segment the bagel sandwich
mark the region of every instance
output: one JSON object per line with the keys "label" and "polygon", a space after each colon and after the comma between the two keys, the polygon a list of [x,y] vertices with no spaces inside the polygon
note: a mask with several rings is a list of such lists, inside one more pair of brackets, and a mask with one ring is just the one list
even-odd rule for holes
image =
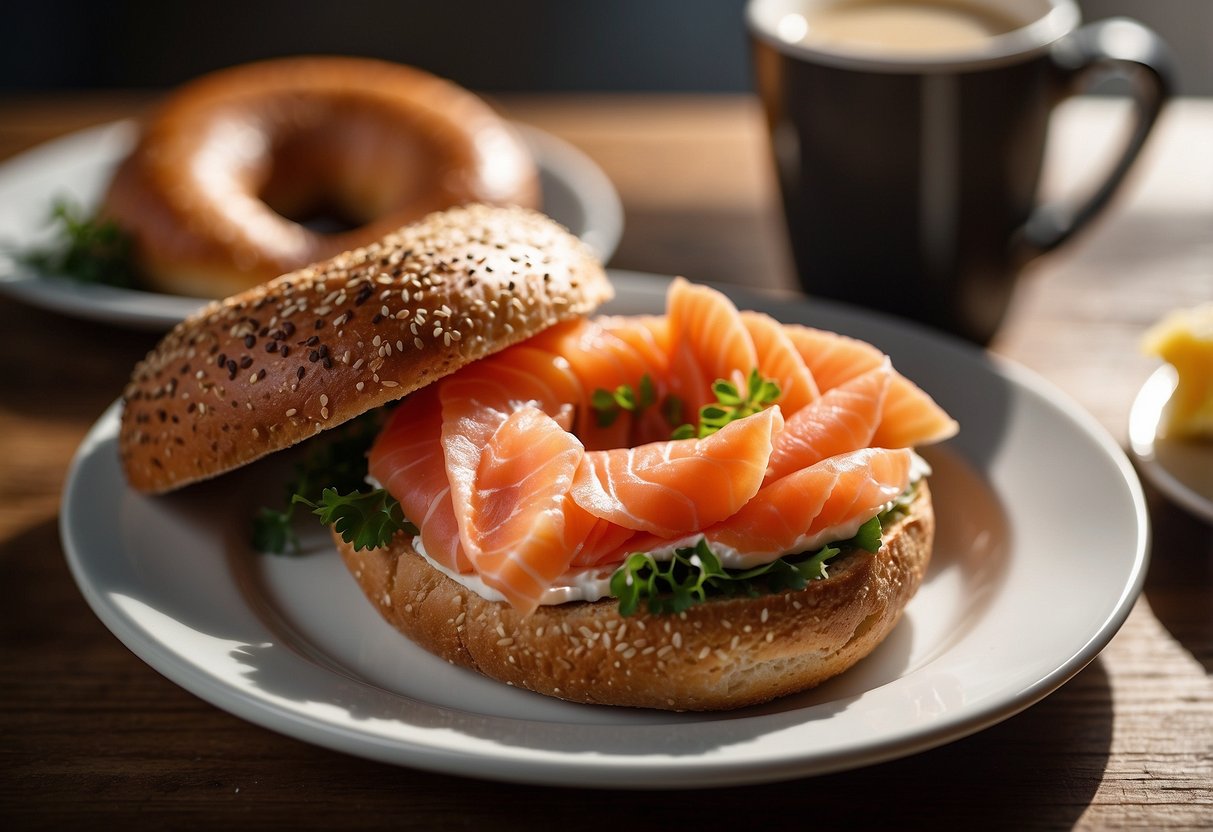
{"label": "bagel sandwich", "polygon": [[[731,520],[746,512],[715,506],[717,492],[748,488],[747,506],[764,493],[764,470],[689,489],[703,495],[705,527],[657,538],[587,513],[574,498],[598,488],[578,463],[570,486],[545,484],[544,499],[512,503],[510,518],[525,517],[518,548],[528,551],[575,522],[620,538],[596,564],[568,565],[526,603],[486,570],[466,569],[468,557],[491,556],[504,520],[476,501],[476,531],[455,539],[445,561],[431,516],[403,510],[416,496],[395,493],[383,477],[353,496],[329,489],[300,498],[333,526],[337,550],[368,599],[388,622],[432,654],[513,686],[577,702],[681,710],[741,708],[809,688],[849,668],[870,653],[892,630],[923,579],[933,545],[934,513],[926,478],[908,473],[909,451],[863,448],[853,457],[895,456],[900,474],[874,493],[871,514],[796,537],[803,547],[757,562],[728,544]],[[119,454],[129,482],[139,491],[156,495],[216,476],[349,422],[344,429],[399,402],[377,444],[393,429],[410,442],[442,422],[433,405],[459,380],[504,378],[509,355],[548,356],[534,344],[553,344],[613,295],[605,273],[583,244],[546,218],[529,210],[476,205],[437,213],[372,245],[289,274],[209,306],[177,327],[137,366],[124,394]],[[520,431],[519,450],[541,460],[607,458],[615,450],[579,451],[578,431],[603,422],[598,400],[605,391],[632,407],[632,437],[661,420],[640,418],[647,376],[634,390],[585,390],[585,399],[545,410],[541,395],[523,400],[474,451],[479,472],[491,469],[505,422]],[[738,453],[766,453],[799,417],[780,411],[778,386],[765,402],[747,396],[745,382],[712,386],[720,400],[704,405],[726,423],[707,434],[702,417],[697,437],[675,440],[713,465],[737,463]],[[565,449],[546,457],[536,436]],[[932,442],[955,428],[942,416]],[[554,355],[552,367],[576,366],[576,360]],[[583,556],[588,548],[585,534],[574,543]],[[566,515],[553,521],[556,498]]]}

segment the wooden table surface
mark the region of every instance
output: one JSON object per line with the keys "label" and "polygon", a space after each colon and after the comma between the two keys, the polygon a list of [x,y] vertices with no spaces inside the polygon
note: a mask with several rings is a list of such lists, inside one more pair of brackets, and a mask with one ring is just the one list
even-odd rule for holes
{"label": "wooden table surface", "polygon": [[[942,748],[862,770],[772,785],[697,792],[629,793],[514,786],[393,767],[332,752],[261,729],[211,706],[164,679],[129,652],[92,614],[67,571],[57,529],[59,497],[69,459],[92,422],[119,393],[129,369],[155,337],[69,319],[0,299],[0,350],[6,367],[0,385],[0,737],[0,823],[7,828],[288,826],[298,828],[547,828],[720,827],[746,823],[961,828],[1213,828],[1213,530],[1151,493],[1152,558],[1145,589],[1124,627],[1099,657],[1055,694],[1004,723]],[[1096,228],[1025,275],[1009,318],[993,348],[1064,388],[1122,442],[1131,398],[1155,365],[1136,348],[1141,330],[1171,307],[1213,298],[1213,102],[1190,100],[1171,106],[1127,190]],[[509,114],[566,138],[594,158],[615,182],[623,198],[628,227],[612,266],[775,287],[792,286],[757,107],[748,97],[525,97],[500,101]],[[92,94],[0,100],[0,159],[70,130],[141,112],[147,95]],[[1069,104],[1057,118],[1048,188],[1063,193],[1098,165],[1099,147],[1110,147],[1119,108],[1102,100]]]}

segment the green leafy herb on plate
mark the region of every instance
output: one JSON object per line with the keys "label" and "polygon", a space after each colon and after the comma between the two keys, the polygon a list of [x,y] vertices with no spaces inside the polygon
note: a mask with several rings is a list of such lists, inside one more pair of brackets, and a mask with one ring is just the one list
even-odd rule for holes
{"label": "green leafy herb on plate", "polygon": [[137,288],[139,284],[138,269],[135,261],[132,237],[111,221],[88,215],[83,208],[66,200],[57,200],[53,206],[49,221],[55,226],[53,241],[44,247],[16,252],[17,261],[46,273],[63,276],[85,283],[101,284],[125,288]]}
{"label": "green leafy herb on plate", "polygon": [[337,495],[368,492],[366,455],[379,431],[379,420],[372,412],[326,434],[323,441],[314,445],[296,467],[292,478],[286,483],[285,508],[260,507],[253,520],[252,544],[258,551],[276,554],[299,552],[299,542],[293,528],[294,513],[298,505],[320,506],[325,490],[332,490]]}
{"label": "green leafy herb on plate", "polygon": [[704,438],[716,432],[729,423],[757,413],[777,402],[782,393],[776,381],[762,378],[756,367],[749,374],[746,393],[743,397],[736,385],[724,379],[717,379],[711,388],[718,401],[700,407],[698,427],[689,423],[679,426],[672,434],[672,439]]}
{"label": "green leafy herb on plate", "polygon": [[816,552],[787,556],[750,569],[730,569],[723,567],[704,537],[695,546],[676,549],[670,560],[658,560],[648,553],[632,553],[610,578],[610,593],[619,600],[620,614],[626,617],[635,614],[643,601],[651,614],[679,613],[712,597],[746,596],[751,597],[804,588],[810,581],[828,577],[828,561],[845,551],[861,548],[874,553],[881,548],[882,520],[877,516],[864,523],[852,539],[827,545]]}

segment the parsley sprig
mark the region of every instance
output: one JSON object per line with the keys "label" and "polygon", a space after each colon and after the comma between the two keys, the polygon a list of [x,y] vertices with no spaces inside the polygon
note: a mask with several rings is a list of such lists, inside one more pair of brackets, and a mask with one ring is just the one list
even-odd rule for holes
{"label": "parsley sprig", "polygon": [[691,424],[683,424],[673,432],[672,439],[703,438],[716,432],[729,423],[757,413],[778,400],[781,394],[780,386],[774,381],[762,378],[756,367],[749,374],[746,395],[742,395],[735,384],[724,379],[717,379],[711,387],[717,401],[700,407],[698,428]]}
{"label": "parsley sprig", "polygon": [[622,412],[637,413],[656,403],[656,390],[651,377],[645,373],[636,388],[626,384],[619,385],[613,392],[601,387],[593,391],[590,402],[598,426],[604,428],[612,426]]}
{"label": "parsley sprig", "polygon": [[400,503],[383,489],[377,489],[367,492],[353,492],[343,495],[333,488],[324,488],[318,504],[298,494],[292,498],[292,505],[306,505],[324,523],[333,527],[347,543],[351,543],[356,551],[386,546],[397,533],[403,531],[411,536],[419,533],[417,528],[404,517]]}
{"label": "parsley sprig", "polygon": [[113,222],[89,215],[82,207],[62,198],[54,203],[49,220],[55,227],[53,240],[44,247],[17,252],[18,261],[41,271],[74,279],[80,282],[109,285],[124,288],[136,288],[139,283],[132,237]]}
{"label": "parsley sprig", "polygon": [[294,514],[298,505],[324,506],[324,493],[331,490],[336,495],[350,497],[370,491],[370,486],[366,483],[367,469],[366,454],[379,431],[379,421],[372,412],[332,431],[310,448],[303,461],[296,465],[294,473],[285,486],[285,508],[277,509],[266,506],[260,508],[254,517],[252,543],[258,551],[277,554],[299,552],[299,541],[293,527]]}
{"label": "parsley sprig", "polygon": [[676,549],[670,560],[658,560],[648,553],[632,553],[610,578],[610,593],[619,600],[620,615],[627,616],[635,614],[643,601],[651,614],[679,613],[712,597],[741,595],[751,597],[804,588],[810,581],[828,578],[828,561],[845,551],[860,548],[875,553],[881,546],[882,524],[879,516],[866,521],[851,540],[829,544],[816,552],[787,556],[751,569],[726,569],[703,537],[695,546]]}

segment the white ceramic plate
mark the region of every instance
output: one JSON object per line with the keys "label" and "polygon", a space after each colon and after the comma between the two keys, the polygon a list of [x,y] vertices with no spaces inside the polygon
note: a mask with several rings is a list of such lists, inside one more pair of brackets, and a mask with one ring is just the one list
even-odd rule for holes
{"label": "white ceramic plate", "polygon": [[[66,198],[79,205],[92,206],[100,202],[113,169],[129,151],[137,137],[137,125],[127,120],[76,132],[42,145],[0,164],[0,292],[30,304],[72,316],[154,331],[166,330],[206,302],[200,299],[83,283],[40,273],[15,261],[11,252],[39,245],[48,239],[47,219],[55,199]],[[589,243],[604,262],[613,254],[623,231],[623,213],[618,194],[605,174],[587,156],[558,138],[534,128],[517,125],[539,165],[544,211]]]}
{"label": "white ceramic plate", "polygon": [[[894,357],[895,365],[930,391],[962,423],[961,435],[930,452],[939,529],[937,550],[924,585],[890,638],[857,667],[813,691],[734,713],[696,715],[576,705],[511,688],[435,659],[392,630],[362,596],[319,527],[310,534],[311,553],[296,559],[257,555],[247,545],[249,509],[283,487],[290,460],[276,459],[167,497],[147,498],[125,488],[116,455],[117,406],[95,425],[74,461],[62,506],[61,530],[72,571],[94,611],[127,646],[164,675],[217,706],[273,730],[345,752],[404,765],[501,780],[603,787],[695,787],[768,781],[859,766],[937,746],[1009,717],[1056,689],[1094,657],[1121,625],[1141,587],[1146,559],[1146,516],[1140,487],[1124,455],[1091,418],[1035,376],[913,327],[828,304],[733,292],[740,303],[781,317],[867,337]],[[664,278],[616,272],[617,313],[659,310],[664,296]]]}
{"label": "white ceramic plate", "polygon": [[1205,442],[1180,441],[1160,436],[1160,428],[1164,410],[1177,384],[1177,374],[1173,367],[1165,365],[1154,372],[1140,390],[1130,411],[1129,428],[1130,448],[1141,471],[1161,492],[1186,509],[1213,524],[1213,444]]}

